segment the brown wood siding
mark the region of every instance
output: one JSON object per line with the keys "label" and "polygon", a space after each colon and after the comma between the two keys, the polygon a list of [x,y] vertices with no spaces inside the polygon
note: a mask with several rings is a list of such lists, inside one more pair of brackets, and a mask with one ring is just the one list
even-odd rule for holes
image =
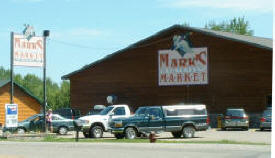
{"label": "brown wood siding", "polygon": [[[15,85],[14,88],[14,103],[18,104],[18,121],[21,121],[35,114],[41,113],[40,112],[40,105],[38,101],[31,97],[20,89],[20,88]],[[1,88],[0,89],[0,122],[3,126],[5,123],[5,105],[6,103],[10,103],[10,84],[8,84]]]}
{"label": "brown wood siding", "polygon": [[[90,68],[74,75],[70,77],[71,87],[71,106],[80,109],[85,112],[96,104],[106,104],[106,97],[111,94],[117,95],[119,103],[127,103],[135,108],[139,106],[148,105],[158,105],[187,103],[201,103],[206,104],[209,112],[214,113],[222,112],[228,107],[243,107],[249,112],[261,112],[266,106],[266,96],[272,93],[272,51],[255,47],[247,44],[211,36],[196,32],[191,36],[193,47],[208,47],[209,69],[209,85],[181,86],[158,86],[158,50],[170,49],[172,45],[172,39],[173,35],[183,33],[187,30],[172,30],[145,43],[149,46],[130,49]],[[147,44],[155,43],[151,45]]]}

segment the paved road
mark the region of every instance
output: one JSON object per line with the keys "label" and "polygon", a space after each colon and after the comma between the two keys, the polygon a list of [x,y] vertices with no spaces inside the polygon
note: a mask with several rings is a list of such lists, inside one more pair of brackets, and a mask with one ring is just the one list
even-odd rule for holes
{"label": "paved road", "polygon": [[210,158],[217,157],[230,158],[234,157],[243,158],[271,158],[271,145],[239,145],[217,144],[148,144],[144,144],[138,143],[134,144],[130,143],[57,143],[35,142],[0,142],[0,158],[69,158],[93,157],[108,158],[110,157],[115,158],[130,158],[128,157],[137,158],[186,158],[197,157]]}

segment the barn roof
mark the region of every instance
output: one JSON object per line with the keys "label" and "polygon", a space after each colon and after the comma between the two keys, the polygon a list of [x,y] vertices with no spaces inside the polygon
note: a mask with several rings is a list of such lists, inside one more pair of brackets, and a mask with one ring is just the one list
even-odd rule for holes
{"label": "barn roof", "polygon": [[244,35],[240,35],[228,32],[220,31],[216,31],[208,29],[200,28],[190,27],[179,25],[174,25],[166,29],[160,31],[153,35],[149,37],[139,41],[125,48],[108,55],[105,57],[90,64],[86,65],[80,69],[72,72],[68,74],[61,77],[63,79],[68,79],[73,75],[83,71],[91,67],[108,59],[113,57],[113,56],[124,52],[130,49],[139,47],[146,42],[158,36],[162,35],[162,34],[171,30],[180,29],[184,29],[190,31],[199,32],[203,34],[216,37],[234,41],[246,44],[260,48],[270,50],[272,51],[273,47],[273,41],[271,38],[267,38],[252,36]]}
{"label": "barn roof", "polygon": [[[15,85],[21,89],[21,90],[34,99],[39,102],[39,104],[43,105],[42,104],[42,101],[36,96],[34,95],[27,89],[21,85],[15,82],[14,81],[14,85]],[[4,87],[6,85],[12,81],[10,80],[0,80],[0,88]]]}

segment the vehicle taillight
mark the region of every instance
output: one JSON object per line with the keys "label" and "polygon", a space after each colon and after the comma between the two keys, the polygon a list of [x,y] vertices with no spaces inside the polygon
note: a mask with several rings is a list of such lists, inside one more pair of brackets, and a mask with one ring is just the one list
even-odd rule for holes
{"label": "vehicle taillight", "polygon": [[263,116],[260,120],[261,122],[265,122],[266,120]]}
{"label": "vehicle taillight", "polygon": [[248,117],[247,116],[243,117],[237,116],[226,116],[225,119],[248,119]]}
{"label": "vehicle taillight", "polygon": [[209,115],[206,120],[206,123],[209,124],[210,122],[210,120]]}

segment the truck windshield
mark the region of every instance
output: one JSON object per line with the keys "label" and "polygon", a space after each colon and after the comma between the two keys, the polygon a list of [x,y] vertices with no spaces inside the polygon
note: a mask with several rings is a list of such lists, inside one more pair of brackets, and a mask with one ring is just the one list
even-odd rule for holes
{"label": "truck windshield", "polygon": [[99,113],[99,115],[106,115],[115,107],[112,106],[110,106],[106,108]]}

